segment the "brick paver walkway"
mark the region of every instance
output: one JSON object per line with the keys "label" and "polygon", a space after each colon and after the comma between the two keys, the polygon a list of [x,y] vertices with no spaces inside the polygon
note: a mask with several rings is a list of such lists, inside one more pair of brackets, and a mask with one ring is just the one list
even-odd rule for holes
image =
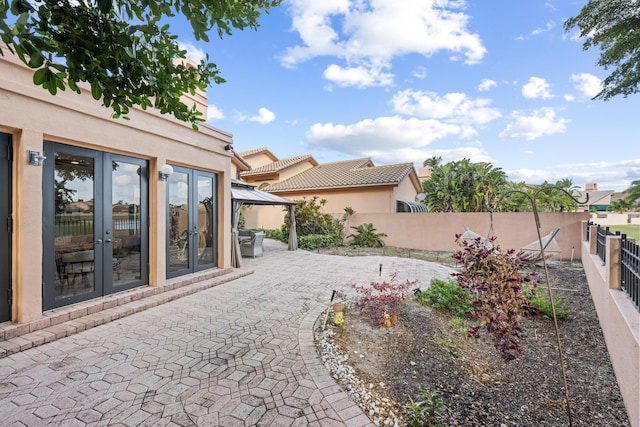
{"label": "brick paver walkway", "polygon": [[253,269],[255,273],[183,297],[66,337],[0,358],[0,425],[116,426],[370,426],[370,421],[328,374],[317,356],[313,342],[313,327],[319,315],[328,304],[332,289],[344,289],[355,283],[367,283],[378,278],[381,263],[383,279],[393,272],[399,272],[399,279],[419,279],[424,287],[434,275],[447,278],[448,269],[432,267],[421,261],[400,258],[331,256],[301,251],[289,252],[282,243],[266,240],[264,257],[246,260],[243,269]]}

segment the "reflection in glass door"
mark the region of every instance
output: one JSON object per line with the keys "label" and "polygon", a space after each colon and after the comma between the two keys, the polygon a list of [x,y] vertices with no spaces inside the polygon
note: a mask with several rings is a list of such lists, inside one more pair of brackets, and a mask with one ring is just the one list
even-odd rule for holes
{"label": "reflection in glass door", "polygon": [[141,172],[146,169],[143,161],[136,159],[130,159],[117,156],[111,156],[112,160],[111,177],[111,203],[110,207],[111,225],[111,238],[107,236],[106,243],[111,239],[111,271],[112,275],[110,288],[114,291],[119,291],[140,283],[141,279],[146,276],[146,264],[142,261],[147,259],[146,245],[142,245],[146,235],[143,218],[144,205],[142,196],[146,193],[146,180]]}
{"label": "reflection in glass door", "polygon": [[96,200],[95,177],[96,162],[95,154],[83,155],[78,152],[55,152],[54,156],[48,158],[54,161],[54,200],[55,210],[54,237],[55,281],[53,289],[55,300],[64,300],[89,295],[96,295],[95,270],[95,246],[97,241],[95,228],[96,220],[95,216]]}
{"label": "reflection in glass door", "polygon": [[144,160],[47,142],[45,148],[46,161],[44,172],[44,261],[44,308],[50,309],[147,284],[148,271],[147,226],[147,168]]}
{"label": "reflection in glass door", "polygon": [[209,268],[216,267],[216,246],[216,201],[215,196],[216,174],[208,173],[174,166],[174,172],[169,178],[167,184],[168,210],[168,230],[167,277],[173,277]]}

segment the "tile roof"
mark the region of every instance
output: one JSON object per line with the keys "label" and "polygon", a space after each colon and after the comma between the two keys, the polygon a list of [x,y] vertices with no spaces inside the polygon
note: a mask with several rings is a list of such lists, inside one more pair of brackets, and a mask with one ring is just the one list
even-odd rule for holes
{"label": "tile roof", "polygon": [[263,153],[277,161],[279,160],[270,150],[265,147],[261,147],[263,148],[258,148],[250,150],[245,151],[238,153],[241,157],[250,157],[250,156]]}
{"label": "tile roof", "polygon": [[272,173],[276,173],[286,168],[299,163],[309,160],[313,166],[318,164],[314,158],[310,154],[305,155],[287,158],[258,167],[246,172],[242,172],[240,176],[247,176],[267,174]]}
{"label": "tile roof", "polygon": [[360,159],[321,164],[298,174],[282,182],[271,184],[265,191],[274,192],[343,188],[358,187],[397,185],[414,170],[412,163],[408,163],[384,166],[374,166],[370,158]]}

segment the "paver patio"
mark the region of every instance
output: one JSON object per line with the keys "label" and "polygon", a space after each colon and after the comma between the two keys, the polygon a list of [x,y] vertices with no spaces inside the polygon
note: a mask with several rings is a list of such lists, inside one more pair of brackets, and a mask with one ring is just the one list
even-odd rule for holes
{"label": "paver patio", "polygon": [[0,359],[0,425],[131,426],[370,426],[371,422],[329,375],[316,353],[313,341],[313,327],[320,313],[327,307],[332,290],[348,288],[352,283],[368,283],[379,278],[380,263],[384,280],[397,271],[399,280],[418,279],[423,287],[434,277],[447,278],[448,269],[412,259],[379,257],[340,257],[301,251],[289,252],[281,242],[266,240],[264,257],[244,260],[243,269],[255,270],[253,274],[189,295],[175,300]]}

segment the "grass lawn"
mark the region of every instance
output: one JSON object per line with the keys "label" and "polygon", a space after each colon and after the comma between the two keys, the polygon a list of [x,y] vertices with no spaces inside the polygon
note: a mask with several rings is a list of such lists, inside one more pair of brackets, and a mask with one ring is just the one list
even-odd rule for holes
{"label": "grass lawn", "polygon": [[624,225],[615,225],[609,226],[610,231],[615,233],[615,232],[620,230],[621,234],[626,234],[628,238],[636,239],[636,242],[640,242],[640,225],[636,224],[626,224]]}

